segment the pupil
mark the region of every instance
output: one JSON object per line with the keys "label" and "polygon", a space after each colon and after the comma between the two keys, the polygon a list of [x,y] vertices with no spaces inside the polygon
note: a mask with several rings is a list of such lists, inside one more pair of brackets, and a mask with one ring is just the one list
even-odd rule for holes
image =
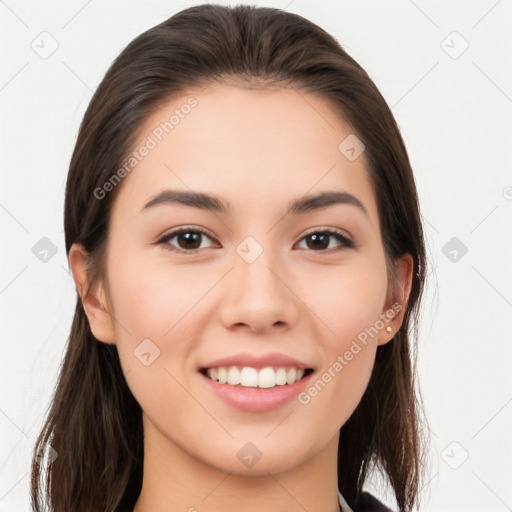
{"label": "pupil", "polygon": [[[199,248],[200,244],[198,242],[201,236],[201,233],[186,232],[188,233],[182,233],[178,235],[179,242],[184,241],[187,248],[192,249]],[[312,234],[307,239],[313,243],[308,243],[309,248],[316,248],[325,249],[329,246],[328,240],[330,235],[324,234]]]}
{"label": "pupil", "polygon": [[[310,238],[314,241],[318,241],[321,237],[321,242],[324,242],[324,243],[317,244],[313,244],[313,248],[319,248],[323,249],[327,248],[329,244],[328,243],[328,235],[322,234],[312,234],[314,235],[310,235]],[[326,245],[325,241],[327,241]]]}
{"label": "pupil", "polygon": [[[184,239],[186,243],[186,248],[193,248],[191,249],[197,248],[201,245],[199,244],[201,243],[197,244],[197,240],[199,240],[200,234],[198,233],[182,233],[179,235],[179,240],[183,240]],[[191,246],[191,242],[194,242],[194,238],[196,238],[195,242],[196,242],[194,246]]]}

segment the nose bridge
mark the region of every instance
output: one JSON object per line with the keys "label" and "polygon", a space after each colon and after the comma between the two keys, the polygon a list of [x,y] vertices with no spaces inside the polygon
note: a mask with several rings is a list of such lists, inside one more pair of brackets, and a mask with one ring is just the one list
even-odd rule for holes
{"label": "nose bridge", "polygon": [[[296,315],[296,306],[294,302],[293,294],[285,284],[287,279],[282,270],[283,265],[276,253],[280,252],[262,244],[252,236],[248,236],[236,247],[233,262],[234,267],[227,281],[228,287],[221,313],[222,320],[226,326],[242,323],[248,325],[254,330],[264,329],[279,322],[289,324],[295,321]],[[270,238],[266,237],[265,241],[269,242]]]}
{"label": "nose bridge", "polygon": [[276,276],[277,270],[281,265],[274,249],[270,247],[270,236],[261,242],[252,236],[247,236],[236,248],[236,255],[234,263],[235,268],[233,277],[241,293],[252,295],[256,297],[263,295],[265,299],[270,299],[277,296],[283,291],[278,288],[283,285]]}

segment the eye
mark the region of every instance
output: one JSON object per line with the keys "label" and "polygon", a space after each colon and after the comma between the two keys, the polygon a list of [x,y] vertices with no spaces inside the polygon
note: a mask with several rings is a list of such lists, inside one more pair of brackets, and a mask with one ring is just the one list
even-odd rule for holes
{"label": "eye", "polygon": [[[196,253],[200,249],[209,247],[203,246],[201,242],[205,238],[213,240],[205,231],[199,228],[185,227],[173,231],[160,238],[157,243],[163,245],[167,250],[184,253]],[[338,241],[340,249],[355,247],[355,243],[340,231],[329,229],[331,230],[319,230],[311,232],[304,236],[299,243],[306,239],[306,249],[311,249],[315,252],[325,252],[331,248],[331,240],[334,239]],[[175,238],[177,246],[170,242]]]}
{"label": "eye", "polygon": [[[309,233],[300,240],[306,240],[306,248],[314,249],[314,252],[323,252],[330,248],[330,243],[333,238],[337,240],[341,246],[341,250],[344,248],[351,248],[355,247],[355,243],[341,232],[336,230],[318,230]],[[307,242],[309,239],[310,243]]]}
{"label": "eye", "polygon": [[[162,244],[168,250],[186,253],[196,253],[200,248],[204,248],[201,243],[202,239],[205,237],[211,240],[213,239],[202,229],[189,227],[185,227],[171,232],[162,237],[156,244]],[[170,241],[176,238],[177,247],[175,246]]]}

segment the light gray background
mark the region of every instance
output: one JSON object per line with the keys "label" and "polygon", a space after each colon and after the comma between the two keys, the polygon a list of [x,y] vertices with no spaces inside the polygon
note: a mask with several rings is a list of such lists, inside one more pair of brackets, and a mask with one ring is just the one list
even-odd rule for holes
{"label": "light gray background", "polygon": [[[511,314],[512,310],[511,243],[512,181],[510,150],[512,130],[512,1],[329,1],[271,0],[254,4],[283,8],[304,16],[333,34],[350,54],[367,70],[389,103],[400,126],[415,171],[427,236],[430,270],[424,302],[419,347],[419,378],[432,434],[428,489],[423,496],[422,511],[512,511],[512,439]],[[0,103],[1,113],[1,164],[0,215],[1,237],[0,296],[2,338],[0,419],[1,445],[0,512],[28,510],[30,454],[52,394],[71,323],[76,293],[67,267],[62,224],[65,179],[79,124],[89,101],[110,63],[135,36],[184,8],[199,3],[170,1],[126,2],[83,0],[48,2],[0,0],[1,51]],[[43,236],[56,245],[56,255],[40,253]],[[374,492],[388,504],[392,503],[375,478]]]}

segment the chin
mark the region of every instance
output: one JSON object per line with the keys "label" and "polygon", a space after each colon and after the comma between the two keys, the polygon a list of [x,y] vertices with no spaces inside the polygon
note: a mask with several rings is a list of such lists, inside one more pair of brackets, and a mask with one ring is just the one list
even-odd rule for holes
{"label": "chin", "polygon": [[223,471],[239,475],[250,476],[264,476],[270,473],[280,473],[290,470],[299,465],[311,455],[305,451],[304,442],[299,442],[287,445],[280,439],[276,438],[277,444],[266,439],[253,438],[252,442],[250,437],[244,437],[245,441],[231,440],[225,444],[216,444],[217,448],[216,453],[212,454],[210,449],[208,460],[202,457],[206,464]]}

